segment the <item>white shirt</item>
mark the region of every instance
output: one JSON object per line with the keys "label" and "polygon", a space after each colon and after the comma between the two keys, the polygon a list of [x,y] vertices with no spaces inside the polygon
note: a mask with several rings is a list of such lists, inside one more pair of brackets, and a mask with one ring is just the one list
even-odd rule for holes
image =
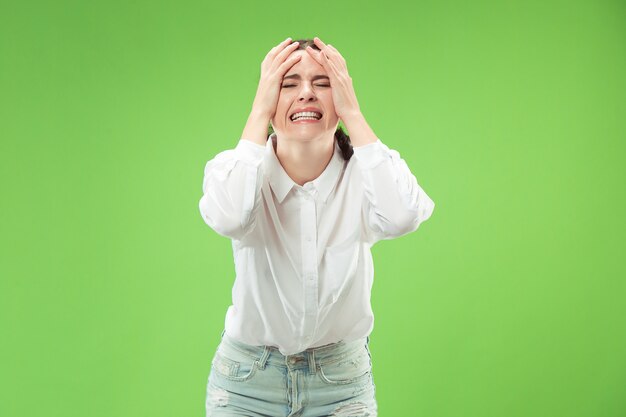
{"label": "white shirt", "polygon": [[232,304],[226,313],[225,330],[227,335],[248,344],[276,346],[286,356],[306,349],[343,340],[349,342],[369,335],[373,327],[373,315],[370,300],[374,271],[370,247],[379,240],[395,238],[416,230],[433,213],[434,203],[422,189],[398,152],[390,149],[380,141],[354,148],[354,154],[349,161],[345,161],[336,142],[334,155],[319,177],[300,186],[289,177],[276,157],[272,134],[265,146],[241,138],[235,148],[221,152],[206,164],[199,208],[204,221],[219,234],[231,238],[236,272],[232,293]]}

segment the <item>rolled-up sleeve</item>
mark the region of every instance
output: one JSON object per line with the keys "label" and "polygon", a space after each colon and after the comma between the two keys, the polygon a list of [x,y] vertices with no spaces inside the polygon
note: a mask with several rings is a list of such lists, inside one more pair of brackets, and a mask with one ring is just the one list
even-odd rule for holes
{"label": "rolled-up sleeve", "polygon": [[205,165],[202,189],[203,193],[199,203],[200,212],[206,224],[222,236],[240,240],[254,228],[260,203],[262,180],[262,163],[265,147],[247,140],[241,139],[235,148],[221,152]]}
{"label": "rolled-up sleeve", "polygon": [[373,241],[398,237],[415,231],[419,225],[430,217],[434,209],[434,203],[419,185],[415,177],[397,151],[390,149],[379,140],[373,143],[354,148],[354,152],[363,180],[364,197],[363,204],[363,219],[368,229],[374,236]]}

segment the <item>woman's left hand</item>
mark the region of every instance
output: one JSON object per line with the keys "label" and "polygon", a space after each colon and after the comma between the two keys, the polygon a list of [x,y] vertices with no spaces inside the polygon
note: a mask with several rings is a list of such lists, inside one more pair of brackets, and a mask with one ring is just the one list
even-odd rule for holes
{"label": "woman's left hand", "polygon": [[320,51],[315,50],[310,46],[305,49],[326,71],[329,77],[332,90],[332,94],[335,110],[339,118],[343,120],[350,116],[360,114],[360,109],[352,83],[351,77],[349,76],[345,60],[339,52],[329,44],[325,44],[316,36],[313,41]]}

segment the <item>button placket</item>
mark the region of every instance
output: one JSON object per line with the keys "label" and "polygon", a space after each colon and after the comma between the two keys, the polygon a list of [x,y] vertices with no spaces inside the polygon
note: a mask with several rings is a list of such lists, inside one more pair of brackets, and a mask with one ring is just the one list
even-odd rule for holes
{"label": "button placket", "polygon": [[314,331],[317,324],[318,304],[318,296],[317,243],[317,232],[316,227],[317,223],[315,201],[306,191],[303,191],[304,198],[302,199],[301,212],[301,222],[302,272],[304,291],[304,315],[302,334],[305,341],[311,336]]}

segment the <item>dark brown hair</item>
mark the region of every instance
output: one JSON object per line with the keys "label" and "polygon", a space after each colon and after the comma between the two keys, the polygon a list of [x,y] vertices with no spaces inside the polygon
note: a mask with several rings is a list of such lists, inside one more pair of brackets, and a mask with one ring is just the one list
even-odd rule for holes
{"label": "dark brown hair", "polygon": [[[351,143],[350,138],[340,125],[338,127],[334,135],[343,157],[346,161],[350,159],[354,152]],[[298,39],[299,45],[297,50],[305,50],[309,46],[318,51],[320,50],[314,43],[313,39]],[[268,136],[275,132],[274,131],[270,124],[268,127]]]}

